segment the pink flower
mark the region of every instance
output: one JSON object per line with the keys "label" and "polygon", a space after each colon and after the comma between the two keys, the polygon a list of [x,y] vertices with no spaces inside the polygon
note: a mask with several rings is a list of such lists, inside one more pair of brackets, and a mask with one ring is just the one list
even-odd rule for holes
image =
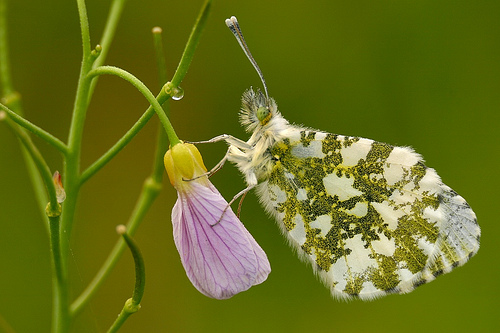
{"label": "pink flower", "polygon": [[185,181],[204,174],[206,170],[201,156],[195,145],[181,143],[174,146],[166,153],[164,158],[165,166],[171,182],[178,192],[178,199],[172,211],[172,217],[174,240],[187,276],[195,287],[206,296],[217,299],[226,299],[255,285],[265,281],[271,269],[266,254],[253,238],[230,208],[223,214],[228,203],[211,183],[206,176],[190,181]]}

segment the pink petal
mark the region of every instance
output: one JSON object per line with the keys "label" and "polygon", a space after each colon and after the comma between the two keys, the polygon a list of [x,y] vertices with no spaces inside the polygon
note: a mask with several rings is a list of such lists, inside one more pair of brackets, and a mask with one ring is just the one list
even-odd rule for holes
{"label": "pink petal", "polygon": [[226,211],[221,221],[217,223],[228,204],[213,185],[205,186],[193,181],[185,190],[178,192],[179,197],[172,211],[172,217],[174,240],[180,255],[182,263],[191,282],[199,291],[207,296],[218,299],[225,299],[264,281],[270,272],[270,265],[264,252],[230,208]]}

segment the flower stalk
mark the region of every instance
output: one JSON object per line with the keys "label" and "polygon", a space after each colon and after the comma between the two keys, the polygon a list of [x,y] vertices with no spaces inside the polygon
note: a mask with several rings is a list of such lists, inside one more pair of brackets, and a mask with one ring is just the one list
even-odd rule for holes
{"label": "flower stalk", "polygon": [[108,331],[108,333],[117,332],[129,317],[140,309],[140,302],[142,299],[144,293],[145,283],[145,269],[143,257],[136,242],[127,234],[127,229],[123,224],[116,227],[117,233],[121,235],[131,252],[134,260],[136,277],[134,290],[132,298],[129,298],[125,303],[120,313],[115,321]]}

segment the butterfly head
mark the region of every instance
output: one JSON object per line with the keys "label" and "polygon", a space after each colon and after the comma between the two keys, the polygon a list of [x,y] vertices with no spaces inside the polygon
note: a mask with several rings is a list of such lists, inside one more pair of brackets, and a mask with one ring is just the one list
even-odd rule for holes
{"label": "butterfly head", "polygon": [[245,128],[247,132],[253,132],[259,128],[263,128],[270,125],[273,119],[279,114],[277,108],[276,102],[271,98],[267,97],[260,89],[254,90],[251,88],[244,92],[242,99],[242,106],[240,112],[240,122]]}

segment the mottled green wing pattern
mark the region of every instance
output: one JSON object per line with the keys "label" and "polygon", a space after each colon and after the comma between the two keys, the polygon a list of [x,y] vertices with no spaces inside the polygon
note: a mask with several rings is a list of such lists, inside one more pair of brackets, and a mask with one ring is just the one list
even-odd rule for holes
{"label": "mottled green wing pattern", "polygon": [[408,147],[396,147],[366,139],[336,135],[297,128],[286,138],[270,147],[272,162],[267,179],[259,185],[258,190],[262,202],[268,211],[275,216],[283,231],[302,257],[312,262],[313,268],[330,289],[334,296],[342,298],[358,297],[364,299],[371,299],[390,293],[405,293],[464,263],[478,251],[480,230],[474,213],[464,199],[443,183],[434,170],[425,166],[420,156]]}

